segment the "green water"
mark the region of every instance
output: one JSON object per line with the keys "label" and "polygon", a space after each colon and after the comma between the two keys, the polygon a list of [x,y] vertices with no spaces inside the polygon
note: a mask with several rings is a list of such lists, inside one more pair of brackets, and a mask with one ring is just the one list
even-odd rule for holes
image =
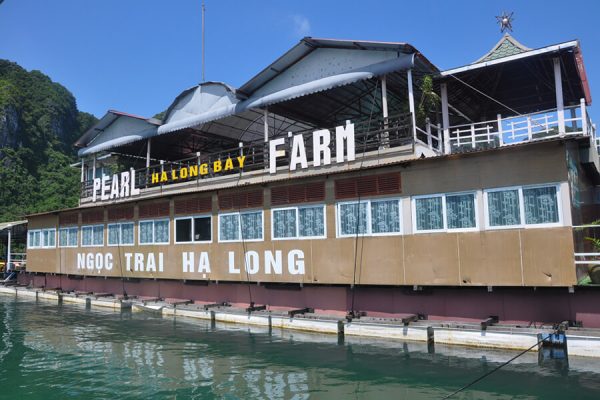
{"label": "green water", "polygon": [[[224,325],[211,328],[210,324],[181,319],[177,320],[127,313],[103,312],[70,305],[60,307],[52,303],[19,300],[0,295],[0,399],[9,399],[326,399],[421,399],[440,398],[510,358],[515,353],[438,346],[432,354],[423,344],[349,339],[339,344],[336,337],[254,329]],[[563,363],[538,364],[537,355],[533,353],[520,358],[518,362],[496,373],[454,398],[461,399],[553,399],[600,399],[600,361],[571,357],[568,367]]]}

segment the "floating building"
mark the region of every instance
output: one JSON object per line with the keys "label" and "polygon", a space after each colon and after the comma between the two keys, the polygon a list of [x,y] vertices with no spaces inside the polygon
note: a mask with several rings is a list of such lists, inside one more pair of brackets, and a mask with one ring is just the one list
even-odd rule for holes
{"label": "floating building", "polygon": [[494,315],[505,321],[581,321],[585,326],[600,327],[599,291],[592,285],[600,282],[600,267],[590,237],[594,235],[592,222],[599,218],[599,141],[587,110],[592,101],[578,40],[530,50],[507,34],[485,55],[469,65],[441,71],[411,44],[305,38],[238,89],[221,82],[205,82],[181,92],[159,120],[110,110],[78,140],[81,174],[80,207],[28,216],[27,272],[18,279],[36,286],[188,299],[200,302],[268,305],[272,309],[314,308],[317,313],[386,316],[415,312],[433,319],[479,319]]}

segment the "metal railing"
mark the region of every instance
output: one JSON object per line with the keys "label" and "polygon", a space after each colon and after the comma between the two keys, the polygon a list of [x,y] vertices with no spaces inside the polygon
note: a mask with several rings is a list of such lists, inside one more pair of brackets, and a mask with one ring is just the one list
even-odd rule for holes
{"label": "metal railing", "polygon": [[576,251],[574,256],[578,284],[600,284],[600,247],[596,246],[600,239],[600,225],[595,224],[574,226],[574,239]]}
{"label": "metal railing", "polygon": [[545,139],[561,137],[572,135],[588,135],[598,146],[600,143],[596,137],[595,127],[592,123],[587,112],[583,98],[579,106],[565,107],[564,112],[564,125],[560,122],[560,117],[557,109],[552,109],[530,114],[504,118],[500,115],[494,120],[450,126],[448,130],[449,135],[446,145],[446,152],[451,153],[492,148]]}
{"label": "metal railing", "polygon": [[[142,189],[152,187],[160,186],[165,183],[156,182],[156,174],[166,173],[169,177],[183,168],[198,167],[207,164],[206,173],[182,178],[179,174],[177,182],[193,181],[221,176],[240,174],[240,169],[236,168],[216,173],[210,167],[217,161],[223,163],[229,158],[236,160],[238,156],[245,156],[243,169],[243,173],[260,170],[268,170],[270,161],[269,152],[269,145],[263,141],[245,143],[240,143],[238,147],[212,153],[196,153],[195,157],[174,161],[165,161],[148,167],[135,170],[135,187]],[[358,159],[366,154],[385,149],[398,149],[414,143],[411,119],[411,113],[381,118],[354,122],[355,150]],[[289,165],[291,160],[292,137],[286,136],[284,145],[278,147],[277,167]],[[308,161],[313,159],[313,147],[312,134],[314,130],[300,131],[293,135],[303,134],[304,147]],[[81,199],[90,198],[93,192],[93,180],[87,180],[81,183]],[[330,128],[331,139],[328,147],[330,151],[332,160],[336,157],[337,147],[335,129]],[[441,142],[436,137],[436,143]]]}

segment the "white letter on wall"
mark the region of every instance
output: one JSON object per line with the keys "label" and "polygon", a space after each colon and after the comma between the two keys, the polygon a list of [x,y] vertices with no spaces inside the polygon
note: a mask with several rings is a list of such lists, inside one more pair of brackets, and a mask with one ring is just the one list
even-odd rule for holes
{"label": "white letter on wall", "polygon": [[[336,127],[336,163],[344,163],[344,147],[346,147],[347,151],[346,153],[347,157],[347,161],[351,161],[355,160],[355,143],[354,128],[354,124],[350,123],[347,123],[345,128],[341,126]],[[344,146],[344,140],[346,142],[346,146]]]}
{"label": "white letter on wall", "polygon": [[184,252],[182,253],[183,261],[182,259],[183,271],[184,273],[189,272],[194,272],[194,252]]}
{"label": "white letter on wall", "polygon": [[296,169],[297,164],[300,164],[301,168],[306,169],[308,166],[303,136],[302,134],[298,134],[293,137],[291,154],[290,167],[291,171],[297,170]]}
{"label": "white letter on wall", "polygon": [[280,138],[272,140],[269,143],[269,171],[272,175],[276,173],[276,167],[277,169],[276,162],[278,155],[279,157],[278,153],[277,146],[282,145],[286,142],[284,138]]}
{"label": "white letter on wall", "polygon": [[265,253],[265,273],[271,275],[272,271],[276,274],[282,274],[282,252],[276,249],[274,257],[272,252],[267,250]]}
{"label": "white letter on wall", "polygon": [[229,264],[229,273],[232,274],[236,273],[240,273],[240,269],[239,268],[235,268],[235,252],[231,251],[230,250],[228,254]]}
{"label": "white letter on wall", "polygon": [[295,275],[302,275],[305,273],[304,254],[302,250],[291,250],[288,254],[288,270],[290,274]]}
{"label": "white letter on wall", "polygon": [[313,132],[313,164],[316,168],[321,165],[321,156],[323,161],[322,165],[329,165],[331,162],[331,150],[329,147],[331,138],[330,137],[330,131],[326,129],[321,130]]}

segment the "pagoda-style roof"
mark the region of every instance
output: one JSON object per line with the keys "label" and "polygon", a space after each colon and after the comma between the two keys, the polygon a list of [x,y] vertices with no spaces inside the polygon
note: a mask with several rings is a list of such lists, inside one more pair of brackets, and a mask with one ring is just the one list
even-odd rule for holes
{"label": "pagoda-style roof", "polygon": [[519,42],[513,37],[507,33],[501,38],[491,50],[479,59],[472,64],[489,61],[522,53],[532,50],[532,49],[525,46]]}

